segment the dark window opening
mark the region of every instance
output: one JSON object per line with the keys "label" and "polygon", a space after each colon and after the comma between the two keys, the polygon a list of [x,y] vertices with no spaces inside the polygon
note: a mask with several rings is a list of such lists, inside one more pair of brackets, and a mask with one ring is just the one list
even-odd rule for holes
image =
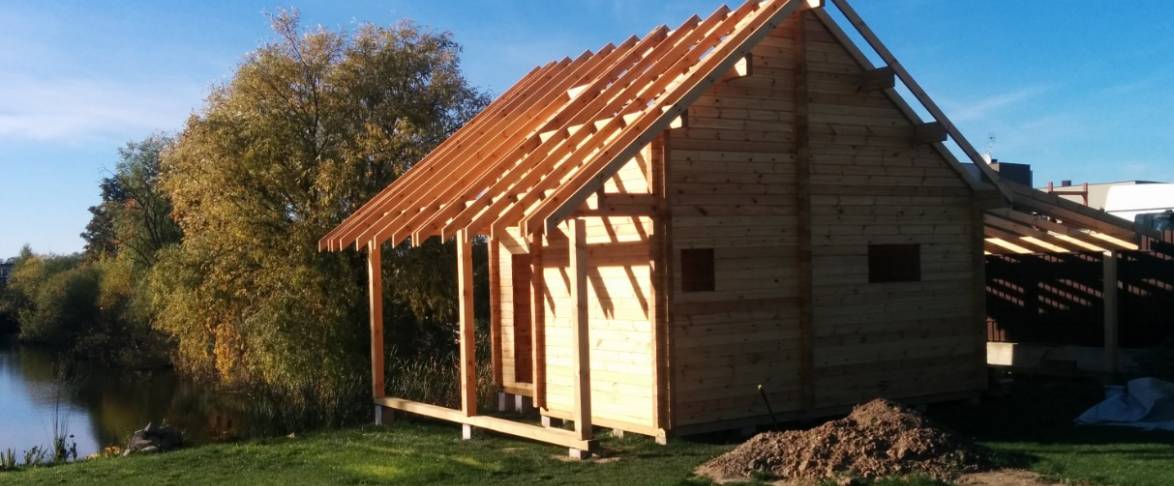
{"label": "dark window opening", "polygon": [[920,244],[880,244],[868,246],[869,283],[904,282],[916,282],[921,280]]}
{"label": "dark window opening", "polygon": [[681,265],[682,287],[683,292],[698,292],[715,291],[714,249],[682,249],[681,254]]}

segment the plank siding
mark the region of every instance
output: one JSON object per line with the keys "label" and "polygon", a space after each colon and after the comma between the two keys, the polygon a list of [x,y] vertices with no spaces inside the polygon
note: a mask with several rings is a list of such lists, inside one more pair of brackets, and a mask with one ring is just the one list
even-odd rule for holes
{"label": "plank siding", "polygon": [[710,248],[714,250],[715,289],[711,292],[682,292],[680,273],[674,274],[670,310],[674,357],[672,370],[673,426],[680,426],[768,414],[757,385],[763,385],[776,412],[800,409],[799,339],[798,208],[795,195],[796,168],[793,78],[794,53],[788,39],[797,25],[793,17],[752,50],[752,75],[722,82],[689,109],[689,129],[670,131],[668,188],[674,264],[679,264],[681,249]]}
{"label": "plank siding", "polygon": [[[883,91],[859,89],[865,70],[815,16],[794,16],[754,49],[752,75],[721,82],[689,109],[689,128],[671,131],[668,181],[672,257],[678,264],[682,248],[714,248],[716,285],[714,292],[681,293],[680,275],[674,275],[671,303],[673,427],[767,415],[767,409],[757,387],[763,385],[775,412],[830,409],[881,396],[899,399],[982,389],[985,377],[976,342],[982,331],[974,317],[974,255],[978,253],[971,189],[932,146],[914,143],[914,124]],[[922,277],[918,282],[869,284],[868,245],[911,242],[920,245]],[[809,247],[811,274],[804,278],[799,253]],[[810,331],[803,331],[802,303],[810,301]],[[796,77],[806,73],[804,90],[795,90]],[[798,53],[796,39],[803,38],[804,52]],[[798,170],[797,156],[805,157],[803,171]],[[798,199],[796,186],[807,194]]]}
{"label": "plank siding", "polygon": [[[974,255],[979,253],[974,232],[983,230],[973,222],[971,189],[931,145],[913,143],[914,125],[882,91],[860,92],[858,81],[865,70],[813,15],[806,22],[811,93],[822,101],[810,103],[813,160],[811,177],[813,265],[815,408],[836,407],[883,396],[897,399],[981,389],[985,383],[984,361],[974,343],[982,334],[974,316]],[[868,284],[868,244],[911,243],[920,245],[921,281],[915,282]]]}
{"label": "plank siding", "polygon": [[[591,412],[594,423],[623,424],[643,433],[655,428],[653,333],[654,296],[651,277],[651,237],[655,228],[650,216],[584,216],[587,248],[587,295],[590,344]],[[561,227],[546,236],[543,243],[544,313],[547,414],[558,417],[571,417],[574,403],[574,366],[571,334],[574,314],[570,291],[573,280],[569,274],[568,245],[565,227]],[[650,149],[625,165],[603,185],[602,199],[625,194],[650,194]],[[513,309],[521,310],[525,305],[515,307],[510,296],[518,294],[503,288],[503,342],[528,342],[517,339]],[[503,373],[508,379],[528,365],[517,352],[528,353],[530,348],[503,346]],[[512,280],[512,273],[507,274],[508,262],[515,257],[506,253],[500,254],[503,284]],[[601,200],[598,194],[584,203],[584,209],[598,208]],[[510,235],[518,235],[516,228],[509,228]],[[518,380],[512,385],[525,387],[525,383]]]}

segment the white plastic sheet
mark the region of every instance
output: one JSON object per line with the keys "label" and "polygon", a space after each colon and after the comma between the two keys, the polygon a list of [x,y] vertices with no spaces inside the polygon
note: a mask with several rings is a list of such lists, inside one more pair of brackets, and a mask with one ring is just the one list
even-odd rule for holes
{"label": "white plastic sheet", "polygon": [[1154,378],[1140,378],[1129,381],[1125,386],[1109,386],[1106,391],[1106,399],[1083,413],[1075,420],[1079,424],[1089,424],[1123,426],[1141,428],[1147,430],[1161,430],[1174,431],[1174,384]]}

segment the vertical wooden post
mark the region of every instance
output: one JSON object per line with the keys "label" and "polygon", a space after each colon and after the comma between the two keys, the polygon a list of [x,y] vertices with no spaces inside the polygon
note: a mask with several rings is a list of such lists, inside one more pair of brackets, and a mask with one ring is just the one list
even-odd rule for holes
{"label": "vertical wooden post", "polygon": [[488,261],[490,312],[490,328],[492,375],[494,385],[500,389],[503,384],[502,355],[501,287],[500,264],[500,254],[501,246],[499,240],[491,237],[488,241]]}
{"label": "vertical wooden post", "polygon": [[1118,308],[1119,304],[1118,285],[1118,256],[1112,252],[1105,252],[1103,259],[1103,281],[1104,367],[1106,383],[1114,383],[1119,367],[1118,354]]}
{"label": "vertical wooden post", "polygon": [[540,231],[530,235],[529,248],[531,259],[531,290],[530,294],[531,326],[531,360],[533,392],[533,403],[536,408],[546,408],[545,358],[544,275],[542,260],[542,251],[543,235]]}
{"label": "vertical wooden post", "polygon": [[[382,283],[381,244],[372,239],[368,244],[369,306],[371,367],[372,375],[372,396],[376,399],[382,398],[386,395],[384,376],[384,360]],[[377,420],[381,421],[381,414],[377,414]]]}
{"label": "vertical wooden post", "polygon": [[800,404],[805,409],[814,409],[814,355],[812,334],[813,320],[813,290],[811,186],[811,175],[812,153],[810,145],[808,68],[807,63],[807,24],[810,12],[802,11],[797,14],[797,25],[794,39],[796,56],[794,93],[795,103],[796,169],[797,261],[798,285],[798,327]]}
{"label": "vertical wooden post", "polygon": [[586,228],[583,219],[575,218],[569,222],[568,248],[569,252],[569,272],[572,279],[570,300],[573,304],[572,325],[571,360],[576,371],[573,376],[573,411],[575,423],[575,431],[579,440],[589,440],[592,436],[590,373],[590,346],[588,308]]}
{"label": "vertical wooden post", "polygon": [[[652,308],[653,338],[652,368],[655,379],[653,413],[655,427],[663,431],[670,428],[670,401],[669,384],[671,345],[669,330],[669,314],[672,284],[670,268],[671,242],[671,205],[669,201],[670,194],[667,188],[668,160],[669,151],[668,144],[669,133],[667,129],[651,143],[648,177],[650,192],[656,197],[659,207],[653,216],[653,230],[650,240],[650,253],[651,285],[654,304]],[[666,438],[663,434],[656,437],[657,441],[663,443]]]}
{"label": "vertical wooden post", "polygon": [[474,309],[472,242],[467,230],[461,229],[456,233],[459,312],[460,376],[461,380],[461,409],[466,417],[477,415],[477,387]]}

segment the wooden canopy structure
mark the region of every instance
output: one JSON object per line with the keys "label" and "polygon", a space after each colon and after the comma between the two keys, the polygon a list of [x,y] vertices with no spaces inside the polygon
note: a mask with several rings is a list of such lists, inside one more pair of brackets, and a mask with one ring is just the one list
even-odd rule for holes
{"label": "wooden canopy structure", "polygon": [[[984,251],[1005,251],[1021,245],[1130,245],[1127,227],[1027,189],[998,183],[998,176],[844,0],[751,0],[736,9],[721,7],[712,13],[536,68],[412,168],[321,238],[320,250],[366,249],[370,276],[373,395],[378,415],[385,407],[463,424],[466,438],[477,427],[561,445],[580,457],[592,448],[594,425],[657,437],[832,413],[878,395],[922,401],[973,395],[985,387]],[[457,240],[462,407],[453,409],[387,396],[384,388],[381,249],[384,245],[419,244],[432,237]],[[488,241],[493,380],[500,393],[531,399],[544,421],[539,425],[482,414],[477,399],[471,244],[476,235]],[[885,63],[876,67],[826,11],[833,4]],[[895,89],[898,79],[934,119],[923,121]],[[974,177],[943,143],[953,141],[981,175]],[[574,421],[574,431],[548,426],[555,419]]]}
{"label": "wooden canopy structure", "polygon": [[1008,188],[1014,198],[986,211],[984,217],[986,241],[985,252],[992,254],[1065,253],[1072,252],[1107,252],[1144,249],[1151,240],[1161,240],[1160,236],[1137,228],[1134,223],[1088,207],[1056,195],[1013,183],[1003,182],[1002,186]]}

